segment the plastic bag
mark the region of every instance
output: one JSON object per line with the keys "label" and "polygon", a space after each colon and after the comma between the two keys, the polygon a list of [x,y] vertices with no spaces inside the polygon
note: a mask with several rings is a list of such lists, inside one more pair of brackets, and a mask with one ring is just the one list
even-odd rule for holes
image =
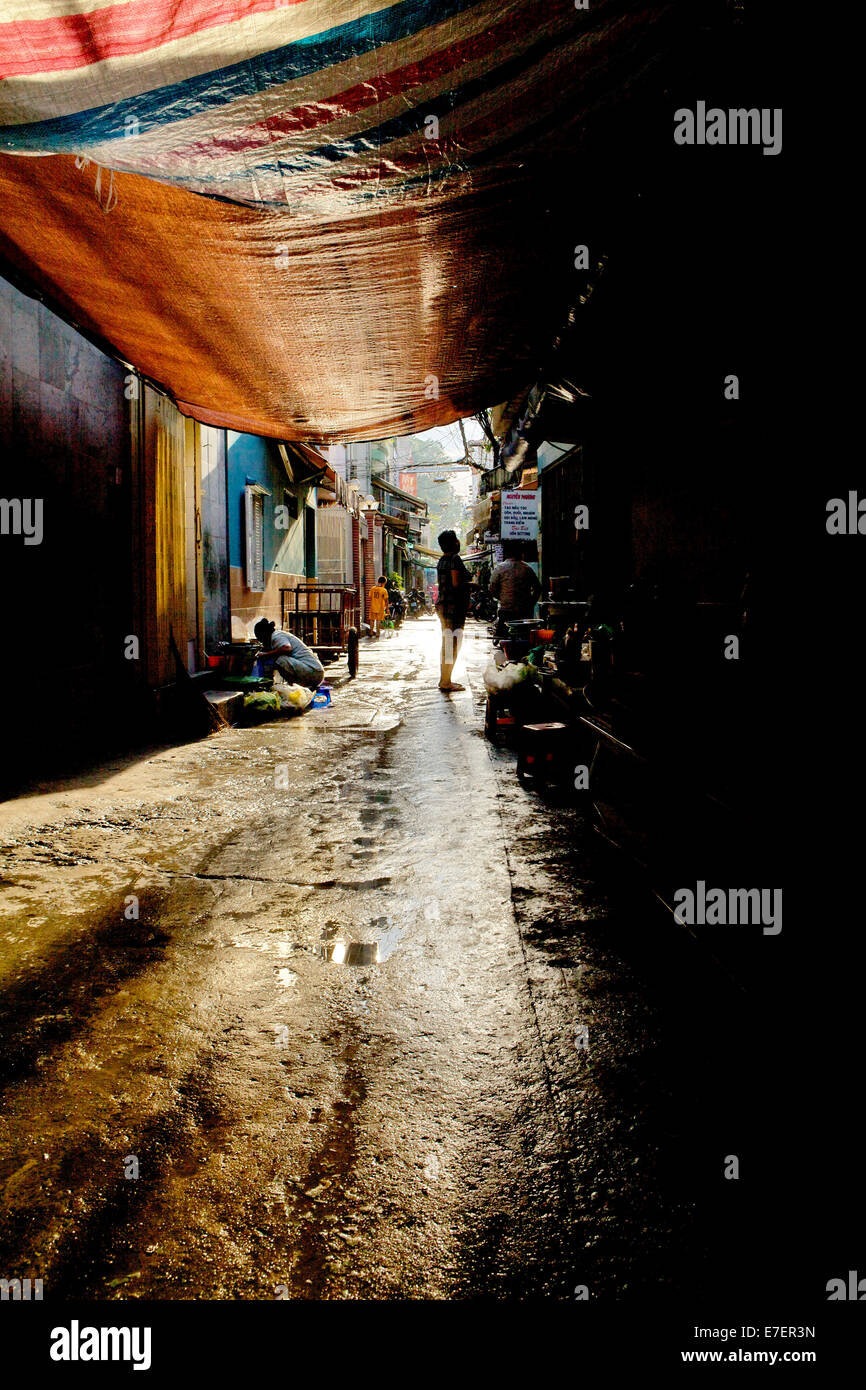
{"label": "plastic bag", "polygon": [[511,690],[516,685],[525,680],[529,674],[527,667],[519,663],[511,663],[499,669],[492,663],[485,668],[483,675],[483,679],[487,690],[494,693],[501,693]]}
{"label": "plastic bag", "polygon": [[280,701],[281,708],[292,713],[299,713],[307,709],[312,702],[315,694],[312,689],[295,684],[284,683],[275,689]]}
{"label": "plastic bag", "polygon": [[240,723],[244,726],[250,726],[273,718],[279,713],[280,703],[274,691],[258,691],[254,693],[244,695]]}

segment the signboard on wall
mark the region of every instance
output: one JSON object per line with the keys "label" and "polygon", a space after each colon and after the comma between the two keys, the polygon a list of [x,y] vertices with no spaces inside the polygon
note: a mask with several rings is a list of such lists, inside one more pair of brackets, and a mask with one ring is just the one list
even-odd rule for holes
{"label": "signboard on wall", "polygon": [[418,477],[417,473],[404,472],[400,472],[398,485],[403,491],[408,493],[417,497]]}
{"label": "signboard on wall", "polygon": [[535,490],[522,490],[501,491],[501,538],[516,540],[538,540],[537,495]]}

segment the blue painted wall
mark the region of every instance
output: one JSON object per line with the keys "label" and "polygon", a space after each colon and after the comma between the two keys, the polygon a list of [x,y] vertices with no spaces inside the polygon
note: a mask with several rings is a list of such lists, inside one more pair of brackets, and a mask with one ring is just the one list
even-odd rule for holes
{"label": "blue painted wall", "polygon": [[[303,509],[305,493],[292,488],[274,441],[229,431],[228,436],[229,542],[230,565],[243,570],[245,563],[245,534],[243,518],[244,488],[252,482],[269,490],[271,496],[264,499],[264,571],[278,571],[283,574],[304,575]],[[298,497],[298,521],[290,522],[287,530],[276,530],[274,523],[274,508],[284,503],[284,495],[288,490]],[[315,505],[315,490],[306,491],[306,499]]]}

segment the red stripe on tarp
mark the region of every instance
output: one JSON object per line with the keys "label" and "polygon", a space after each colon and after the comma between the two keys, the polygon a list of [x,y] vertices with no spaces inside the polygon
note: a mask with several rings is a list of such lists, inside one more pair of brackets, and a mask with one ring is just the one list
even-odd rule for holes
{"label": "red stripe on tarp", "polygon": [[[280,203],[283,195],[295,199],[315,195],[320,191],[354,195],[371,183],[381,187],[388,181],[414,178],[420,169],[450,161],[456,174],[462,173],[462,162],[474,143],[491,134],[502,131],[502,106],[498,105],[493,111],[436,140],[423,140],[418,150],[380,156],[379,160],[360,168],[357,162],[342,163],[311,171],[305,175],[296,174],[279,178]],[[539,109],[537,83],[518,96],[510,96],[507,105],[509,119],[507,140],[512,138],[515,117],[526,117]],[[228,190],[252,176],[244,171],[229,173],[208,183],[199,181],[192,176],[184,182],[187,187],[198,192],[219,192],[220,196],[231,196]],[[478,153],[479,161],[496,163],[498,147],[494,143]],[[160,170],[155,161],[150,168],[142,171],[152,177],[159,177]],[[563,129],[573,124],[574,118],[563,119]],[[549,75],[546,71],[538,80],[544,82]]]}
{"label": "red stripe on tarp", "polygon": [[50,19],[13,21],[0,25],[0,78],[65,71],[85,67],[102,60],[138,54],[207,29],[229,24],[259,13],[267,13],[306,2],[302,0],[141,0],[129,4],[113,6],[85,14],[74,14]]}
{"label": "red stripe on tarp", "polygon": [[197,155],[245,152],[268,145],[273,134],[287,135],[315,129],[442,76],[463,64],[482,57],[501,46],[503,40],[520,38],[538,29],[538,18],[530,9],[516,15],[512,15],[481,34],[477,34],[419,60],[356,85],[340,93],[301,105],[225,136],[218,136],[194,142],[171,151],[171,161]]}
{"label": "red stripe on tarp", "polygon": [[[23,159],[0,153],[0,259],[69,318],[172,393],[183,409],[208,424],[276,438],[321,442],[380,439],[419,432],[513,396],[543,358],[562,319],[566,227],[549,194],[603,165],[617,172],[623,156],[622,99],[629,99],[632,126],[656,110],[660,90],[677,90],[691,73],[692,35],[722,31],[713,0],[637,5],[611,0],[584,61],[566,44],[547,66],[519,64],[517,81],[493,91],[458,114],[470,123],[456,134],[457,146],[481,126],[497,132],[464,173],[438,164],[404,196],[396,177],[390,201],[387,148],[351,161],[383,170],[389,198],[323,200],[322,215],[299,216],[294,205],[264,209],[202,196],[138,174],[115,173],[113,209],[106,218],[93,167],[79,168],[71,155]],[[419,132],[393,153],[441,159]],[[439,399],[427,399],[424,388],[432,372],[439,380]],[[629,9],[619,32],[607,19]],[[367,180],[357,190],[377,195],[376,184]],[[290,199],[299,182],[287,180]]]}
{"label": "red stripe on tarp", "polygon": [[[323,187],[348,194],[358,191],[371,182],[381,184],[386,180],[415,176],[419,169],[451,161],[457,173],[462,172],[461,160],[486,136],[503,131],[503,109],[507,109],[506,130],[513,132],[514,124],[539,109],[539,84],[543,84],[543,91],[549,92],[550,65],[546,62],[543,69],[534,75],[531,85],[518,94],[509,87],[507,102],[499,102],[494,109],[436,140],[421,139],[418,150],[391,154],[381,151],[379,160],[362,167],[352,162],[328,165],[307,175],[288,175],[284,184],[293,197],[300,197]],[[212,188],[225,187],[248,175],[241,171],[213,181]],[[479,159],[496,160],[496,144],[479,153]],[[563,117],[563,126],[571,124],[572,119]]]}

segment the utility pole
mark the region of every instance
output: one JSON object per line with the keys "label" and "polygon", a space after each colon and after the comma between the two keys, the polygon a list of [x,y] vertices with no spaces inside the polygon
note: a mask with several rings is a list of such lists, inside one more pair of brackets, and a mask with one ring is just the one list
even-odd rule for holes
{"label": "utility pole", "polygon": [[469,448],[462,417],[458,419],[459,427],[464,449],[464,461],[468,466],[471,462]]}
{"label": "utility pole", "polygon": [[493,455],[493,469],[497,468],[499,463],[501,448],[498,440],[491,429],[489,413],[487,410],[481,410],[474,417],[491,446]]}

